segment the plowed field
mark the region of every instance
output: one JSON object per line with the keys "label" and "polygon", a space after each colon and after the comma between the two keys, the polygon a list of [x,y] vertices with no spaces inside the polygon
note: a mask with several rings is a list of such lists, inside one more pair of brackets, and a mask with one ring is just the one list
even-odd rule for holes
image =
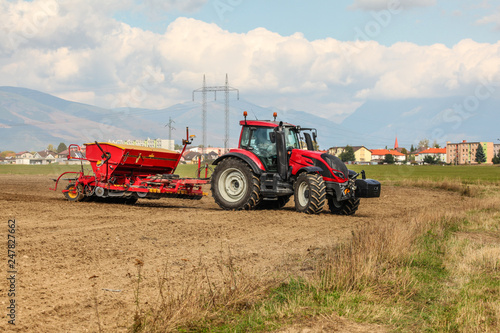
{"label": "plowed field", "polygon": [[[193,268],[201,263],[207,267],[215,267],[223,256],[230,256],[235,266],[258,272],[279,271],[289,259],[305,256],[310,250],[338,243],[349,238],[354,227],[377,223],[384,223],[410,215],[438,204],[452,209],[458,199],[457,194],[413,188],[383,186],[381,199],[363,199],[357,215],[350,217],[337,216],[326,213],[314,216],[294,212],[293,200],[281,211],[255,211],[227,212],[220,209],[209,195],[198,201],[176,199],[140,200],[134,206],[89,202],[68,203],[61,193],[48,190],[54,183],[48,176],[0,175],[0,235],[2,239],[2,271],[7,275],[7,220],[16,218],[16,330],[24,332],[96,332],[100,321],[103,331],[124,331],[131,325],[135,309],[135,291],[137,279],[136,258],[144,262],[140,302],[152,303],[157,292],[156,278],[160,269],[167,264],[172,284],[182,284]],[[2,316],[0,331],[12,328],[5,319],[8,286],[5,280],[0,285],[0,297]]]}

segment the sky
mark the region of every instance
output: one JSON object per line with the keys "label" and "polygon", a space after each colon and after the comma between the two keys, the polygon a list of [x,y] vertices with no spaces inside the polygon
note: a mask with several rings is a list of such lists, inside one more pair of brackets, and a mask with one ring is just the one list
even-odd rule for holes
{"label": "sky", "polygon": [[227,72],[230,86],[239,89],[241,98],[262,106],[306,111],[339,123],[369,101],[448,97],[455,96],[462,99],[487,91],[489,98],[499,98],[500,75],[500,0],[465,1],[461,0],[251,0],[107,0],[49,0],[15,1],[0,0],[0,85],[22,87],[39,90],[66,99],[107,108],[130,107],[159,109],[191,100],[193,90],[201,87],[204,74],[208,85],[223,85]]}

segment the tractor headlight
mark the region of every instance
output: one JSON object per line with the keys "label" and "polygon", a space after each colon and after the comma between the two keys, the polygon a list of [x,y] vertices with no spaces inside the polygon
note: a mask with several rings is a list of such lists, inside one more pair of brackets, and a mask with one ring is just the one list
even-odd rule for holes
{"label": "tractor headlight", "polygon": [[334,170],[332,171],[335,176],[339,178],[343,179],[345,178],[343,173],[342,173],[338,171]]}

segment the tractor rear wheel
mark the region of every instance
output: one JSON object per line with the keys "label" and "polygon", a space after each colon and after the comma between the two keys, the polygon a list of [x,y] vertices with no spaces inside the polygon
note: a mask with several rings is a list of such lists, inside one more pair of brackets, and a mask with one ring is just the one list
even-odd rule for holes
{"label": "tractor rear wheel", "polygon": [[83,192],[83,188],[82,185],[69,184],[66,188],[67,192],[63,192],[67,200],[75,202],[77,201],[81,201],[83,200],[85,196]]}
{"label": "tractor rear wheel", "polygon": [[330,210],[332,214],[343,215],[353,215],[358,210],[360,202],[360,198],[353,198],[339,202],[334,196],[328,198],[328,202]]}
{"label": "tractor rear wheel", "polygon": [[255,208],[261,201],[260,186],[260,180],[253,172],[247,163],[237,158],[226,158],[218,164],[213,173],[211,179],[211,187],[212,195],[216,203],[222,208],[226,210],[250,210]]}
{"label": "tractor rear wheel", "polygon": [[322,176],[318,174],[311,174],[302,173],[299,176],[295,184],[295,190],[294,195],[296,211],[310,214],[318,214],[323,210],[326,199],[326,187]]}

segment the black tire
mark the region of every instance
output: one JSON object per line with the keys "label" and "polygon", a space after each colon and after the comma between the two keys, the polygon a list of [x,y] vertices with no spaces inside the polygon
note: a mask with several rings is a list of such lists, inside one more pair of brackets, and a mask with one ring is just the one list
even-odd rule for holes
{"label": "black tire", "polygon": [[130,196],[126,197],[124,203],[127,205],[134,205],[138,200],[138,198],[137,197],[132,195],[133,196]]}
{"label": "black tire", "polygon": [[250,210],[255,208],[261,202],[260,185],[260,180],[253,172],[247,163],[237,158],[231,158],[229,157],[220,162],[215,169],[211,178],[211,187],[212,195],[215,201],[222,209],[229,210]]}
{"label": "black tire", "polygon": [[317,174],[311,174],[301,173],[295,183],[294,200],[295,198],[295,207],[297,211],[309,214],[319,214],[323,209],[326,202],[326,186],[321,175]]}
{"label": "black tire", "polygon": [[346,200],[341,201],[339,202],[336,198],[332,196],[333,197],[328,197],[328,202],[329,208],[332,214],[341,215],[353,215],[358,210],[360,202],[360,198],[353,198]]}
{"label": "black tire", "polygon": [[81,201],[86,197],[83,193],[83,189],[82,185],[69,184],[65,189],[69,191],[68,192],[64,192],[64,195],[68,201],[76,202]]}
{"label": "black tire", "polygon": [[287,195],[285,196],[280,196],[275,200],[261,200],[261,201],[256,208],[256,209],[269,210],[277,210],[283,208],[289,201],[291,196]]}

